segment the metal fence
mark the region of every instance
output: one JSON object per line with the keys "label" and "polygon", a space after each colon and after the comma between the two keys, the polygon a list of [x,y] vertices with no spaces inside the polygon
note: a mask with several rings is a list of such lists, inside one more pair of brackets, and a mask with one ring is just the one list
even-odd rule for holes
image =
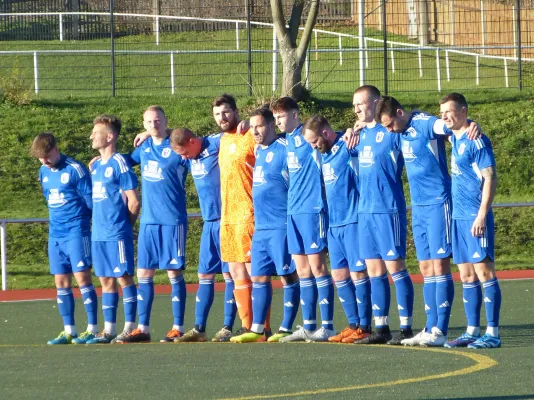
{"label": "metal fence", "polygon": [[[272,23],[269,0],[216,0],[209,2],[198,0],[85,0],[60,0],[26,1],[0,1],[0,77],[19,77],[41,97],[91,96],[163,94],[212,97],[223,91],[266,98],[279,94],[282,71],[281,61]],[[534,87],[534,5],[532,1],[508,0],[329,0],[322,1],[317,25],[311,41],[303,75],[306,87],[314,94],[344,93],[364,82],[377,86],[384,92],[413,92]],[[291,1],[285,1],[286,15],[291,15]],[[358,22],[363,20],[363,29],[359,30]]]}

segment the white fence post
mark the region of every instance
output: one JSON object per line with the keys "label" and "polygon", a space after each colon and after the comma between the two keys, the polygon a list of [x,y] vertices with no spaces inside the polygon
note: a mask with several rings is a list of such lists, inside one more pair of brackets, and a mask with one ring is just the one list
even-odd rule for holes
{"label": "white fence post", "polygon": [[175,76],[174,69],[174,54],[172,51],[170,54],[170,59],[171,77],[171,94],[174,95],[175,93]]}
{"label": "white fence post", "polygon": [[236,49],[239,50],[239,24],[240,23],[236,22]]}
{"label": "white fence post", "polygon": [[6,239],[7,235],[6,234],[6,222],[0,222],[0,244],[1,258],[2,280],[2,291],[7,291],[7,268]]}
{"label": "white fence post", "polygon": [[509,88],[509,84],[508,67],[507,60],[508,59],[504,58],[504,68],[505,80],[505,84],[506,88]]}
{"label": "white fence post", "polygon": [[314,31],[315,41],[315,51],[316,49],[315,56],[315,60],[318,60],[318,55],[319,53],[317,52],[318,48],[318,33],[315,29]]}
{"label": "white fence post", "polygon": [[419,67],[420,77],[423,77],[423,72],[422,55],[422,51],[420,50],[418,50],[418,59]]}
{"label": "white fence post", "polygon": [[368,41],[366,37],[364,41],[365,51],[365,62],[366,68],[369,68],[369,62]]}
{"label": "white fence post", "polygon": [[305,87],[308,91],[309,89],[309,52],[306,52],[305,67]]}
{"label": "white fence post", "polygon": [[36,52],[33,53],[34,65],[34,79],[35,93],[38,94],[39,92],[39,79],[38,60],[38,53]]}
{"label": "white fence post", "polygon": [[59,15],[59,35],[60,41],[63,41],[63,15],[61,12]]}
{"label": "white fence post", "polygon": [[277,59],[278,45],[276,33],[276,30],[273,26],[273,46],[272,67],[273,72],[272,81],[272,90],[274,93],[277,89],[278,64]]}
{"label": "white fence post", "polygon": [[446,69],[447,81],[450,81],[450,73],[449,56],[449,52],[447,51],[445,51]]}
{"label": "white fence post", "polygon": [[440,62],[439,53],[439,49],[436,49],[436,67],[437,79],[438,91],[441,92],[441,85],[440,68]]}
{"label": "white fence post", "polygon": [[156,45],[159,45],[160,43],[160,21],[159,16],[156,16],[156,25]]}
{"label": "white fence post", "polygon": [[395,73],[395,61],[394,56],[393,45],[391,42],[390,46],[391,50],[390,52],[391,58],[391,63],[392,73]]}
{"label": "white fence post", "polygon": [[476,85],[478,86],[480,82],[480,78],[479,63],[479,57],[478,55],[474,58],[476,58]]}
{"label": "white fence post", "polygon": [[339,49],[340,51],[339,50],[340,63],[338,64],[342,65],[343,61],[342,54],[342,38],[341,36],[337,37],[339,38]]}

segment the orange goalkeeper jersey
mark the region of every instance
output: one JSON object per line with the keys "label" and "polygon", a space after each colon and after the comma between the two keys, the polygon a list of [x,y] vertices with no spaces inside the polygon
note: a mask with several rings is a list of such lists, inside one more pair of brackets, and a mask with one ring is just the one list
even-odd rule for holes
{"label": "orange goalkeeper jersey", "polygon": [[239,134],[235,132],[226,132],[222,135],[220,143],[219,158],[221,189],[222,210],[221,221],[221,225],[252,223],[254,222],[254,216],[252,195],[253,172],[255,161],[255,143],[253,135],[250,130],[243,134]]}

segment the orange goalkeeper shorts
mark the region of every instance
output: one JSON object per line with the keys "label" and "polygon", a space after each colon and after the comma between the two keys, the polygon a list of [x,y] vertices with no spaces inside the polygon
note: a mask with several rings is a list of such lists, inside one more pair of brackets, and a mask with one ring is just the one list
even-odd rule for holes
{"label": "orange goalkeeper shorts", "polygon": [[254,232],[254,223],[244,223],[242,224],[220,225],[221,255],[222,261],[227,262],[232,262],[251,263],[251,250],[252,236]]}

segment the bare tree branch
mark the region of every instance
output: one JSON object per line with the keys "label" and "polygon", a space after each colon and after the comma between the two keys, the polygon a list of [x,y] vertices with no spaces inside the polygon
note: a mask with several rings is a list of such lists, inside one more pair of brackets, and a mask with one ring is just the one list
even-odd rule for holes
{"label": "bare tree branch", "polygon": [[284,16],[282,0],[270,0],[271,7],[273,20],[273,24],[274,24],[279,42],[282,42],[284,36],[289,35],[287,30]]}
{"label": "bare tree branch", "polygon": [[292,9],[291,17],[289,21],[289,31],[290,39],[293,45],[297,48],[297,40],[299,29],[301,18],[305,3],[305,0],[295,0]]}
{"label": "bare tree branch", "polygon": [[307,19],[304,29],[297,51],[297,55],[302,64],[305,58],[305,55],[317,17],[319,9],[320,0],[311,0],[310,8]]}

